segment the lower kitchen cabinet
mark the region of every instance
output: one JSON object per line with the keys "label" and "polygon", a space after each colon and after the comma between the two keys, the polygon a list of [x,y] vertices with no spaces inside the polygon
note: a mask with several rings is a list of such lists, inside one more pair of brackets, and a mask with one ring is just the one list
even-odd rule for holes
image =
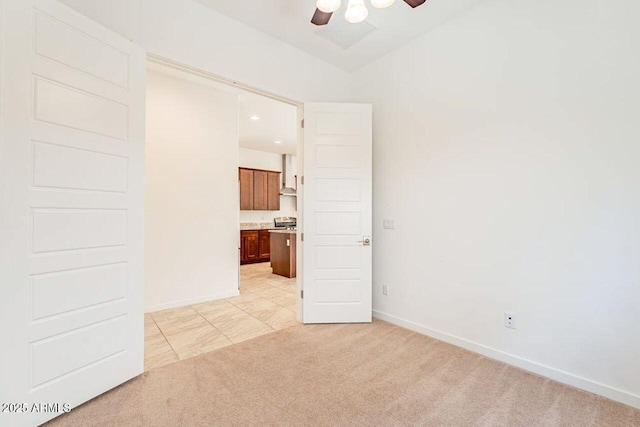
{"label": "lower kitchen cabinet", "polygon": [[275,232],[271,233],[271,250],[272,254],[271,259],[271,265],[273,274],[280,275],[289,278],[296,278],[296,231],[293,232]]}
{"label": "lower kitchen cabinet", "polygon": [[270,234],[268,230],[261,230],[259,233],[259,256],[261,260],[266,261],[270,261]]}
{"label": "lower kitchen cabinet", "polygon": [[240,252],[241,264],[246,264],[270,261],[270,236],[268,230],[243,230],[241,233],[241,243]]}

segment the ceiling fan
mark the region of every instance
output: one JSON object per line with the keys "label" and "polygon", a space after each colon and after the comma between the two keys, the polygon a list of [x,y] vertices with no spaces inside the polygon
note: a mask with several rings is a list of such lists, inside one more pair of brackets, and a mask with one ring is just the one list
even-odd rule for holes
{"label": "ceiling fan", "polygon": [[[317,0],[317,7],[311,22],[317,26],[327,25],[332,16],[341,6],[341,0]],[[364,21],[368,15],[368,11],[363,0],[349,0],[349,2],[345,16],[347,21],[353,23],[358,23]],[[377,8],[385,8],[391,6],[396,0],[371,0],[372,5]],[[415,8],[425,3],[427,0],[405,0],[403,1],[413,8]]]}

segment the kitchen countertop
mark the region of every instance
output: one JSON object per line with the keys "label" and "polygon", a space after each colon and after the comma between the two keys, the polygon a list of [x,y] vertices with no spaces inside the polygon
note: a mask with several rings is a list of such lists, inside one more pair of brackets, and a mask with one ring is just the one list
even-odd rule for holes
{"label": "kitchen countertop", "polygon": [[240,231],[259,230],[268,230],[273,229],[275,228],[273,222],[268,222],[264,223],[240,223]]}
{"label": "kitchen countertop", "polygon": [[297,230],[278,229],[273,229],[268,231],[271,233],[286,234],[297,234]]}

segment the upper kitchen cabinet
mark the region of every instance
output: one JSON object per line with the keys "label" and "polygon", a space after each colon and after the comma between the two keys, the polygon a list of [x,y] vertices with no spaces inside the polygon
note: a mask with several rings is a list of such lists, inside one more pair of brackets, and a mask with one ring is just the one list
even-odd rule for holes
{"label": "upper kitchen cabinet", "polygon": [[280,210],[280,172],[243,168],[239,168],[240,190],[240,210]]}
{"label": "upper kitchen cabinet", "polygon": [[254,178],[252,170],[244,169],[240,168],[239,172],[240,188],[240,210],[253,210],[254,202]]}
{"label": "upper kitchen cabinet", "polygon": [[268,210],[268,201],[269,197],[268,192],[268,172],[259,170],[254,170],[253,173],[254,203],[253,210]]}
{"label": "upper kitchen cabinet", "polygon": [[267,178],[267,209],[269,210],[280,211],[280,173],[269,172]]}

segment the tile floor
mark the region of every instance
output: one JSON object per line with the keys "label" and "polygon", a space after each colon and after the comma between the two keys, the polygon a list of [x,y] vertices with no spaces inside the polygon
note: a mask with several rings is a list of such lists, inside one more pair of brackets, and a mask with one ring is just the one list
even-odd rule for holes
{"label": "tile floor", "polygon": [[241,266],[241,275],[240,296],[222,300],[145,314],[145,370],[150,370],[179,360],[183,360],[297,324],[296,317],[297,304],[296,287],[296,279],[289,279],[272,274],[269,262]]}

